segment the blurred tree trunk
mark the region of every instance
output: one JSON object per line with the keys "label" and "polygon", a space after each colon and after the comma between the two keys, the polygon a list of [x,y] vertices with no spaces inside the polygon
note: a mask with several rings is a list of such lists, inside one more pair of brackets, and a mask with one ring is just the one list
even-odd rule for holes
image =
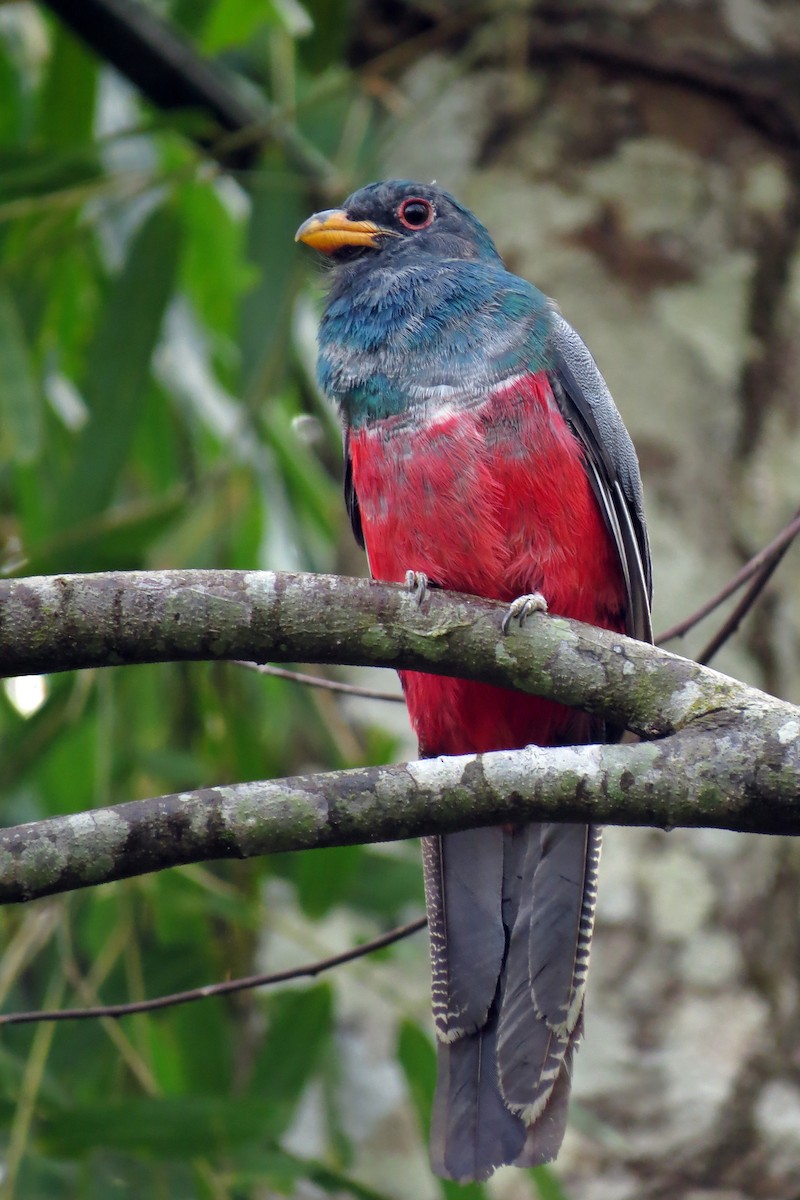
{"label": "blurred tree trunk", "polygon": [[[596,1],[587,4],[497,5],[478,14],[452,0],[435,5],[365,1],[356,17],[355,61],[366,65],[370,87],[401,117],[382,154],[384,174],[438,181],[473,207],[495,235],[508,264],[554,297],[595,354],[637,444],[643,468],[654,552],[657,629],[688,613],[784,523],[798,505],[800,449],[800,27],[796,0]],[[795,842],[714,832],[664,834],[614,829],[608,832],[583,1050],[577,1058],[572,1125],[559,1165],[569,1191],[585,1200],[796,1198],[800,1176],[800,849]],[[800,701],[800,555],[790,553],[759,605],[715,665],[795,702]],[[695,653],[714,629],[714,619],[676,650]],[[527,1184],[509,1182],[506,1195],[527,1194]]]}

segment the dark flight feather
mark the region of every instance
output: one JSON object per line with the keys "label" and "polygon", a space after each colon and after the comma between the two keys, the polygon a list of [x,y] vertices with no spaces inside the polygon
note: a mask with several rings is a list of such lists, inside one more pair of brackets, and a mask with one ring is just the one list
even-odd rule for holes
{"label": "dark flight feather", "polygon": [[633,445],[603,378],[591,354],[576,331],[556,311],[549,340],[553,365],[548,374],[555,398],[563,415],[584,449],[588,476],[606,523],[617,547],[628,594],[627,630],[630,636],[652,643],[653,635],[650,613],[652,584],[649,548],[638,463]]}
{"label": "dark flight feather", "polygon": [[508,1110],[498,1089],[496,1052],[497,1010],[494,1006],[483,1029],[451,1043],[437,1041],[437,1082],[430,1141],[432,1167],[437,1174],[464,1182],[487,1179],[498,1165],[515,1161],[524,1153],[527,1131],[523,1121]]}
{"label": "dark flight feather", "polygon": [[365,549],[365,542],[358,499],[354,484],[351,458],[349,448],[349,432],[345,429],[344,436],[344,474],[343,487],[346,507],[355,539],[361,549]]}

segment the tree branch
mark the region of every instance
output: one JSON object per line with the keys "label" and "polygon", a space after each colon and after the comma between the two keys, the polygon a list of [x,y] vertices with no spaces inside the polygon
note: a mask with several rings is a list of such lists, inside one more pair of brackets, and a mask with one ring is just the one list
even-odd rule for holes
{"label": "tree branch", "polygon": [[415,669],[479,680],[540,695],[601,716],[643,737],[666,736],[706,713],[747,705],[753,692],[742,683],[650,645],[564,618],[536,615],[504,636],[500,625],[508,605],[432,588],[421,608],[405,587],[360,579],[312,574],[191,570],[64,575],[0,581],[0,674],[7,676],[149,662],[227,660],[284,661]]}
{"label": "tree branch", "polygon": [[505,637],[500,628],[506,605],[434,589],[421,607],[404,587],[330,576],[240,572],[189,571],[63,576],[0,583],[0,669],[11,673],[177,659],[271,658],[415,668],[503,684],[592,711],[655,741],[641,744],[546,748],[463,756],[264,782],[235,784],[143,800],[8,829],[0,837],[0,901],[14,902],[204,859],[246,857],[281,851],[397,839],[489,824],[540,819],[668,826],[715,826],[752,832],[797,833],[800,829],[800,709],[655,647],[566,619],[537,615]]}
{"label": "tree branch", "polygon": [[800,104],[795,83],[798,67],[798,55],[791,50],[769,54],[748,54],[720,45],[719,52],[691,50],[684,43],[674,49],[663,36],[656,39],[645,36],[640,23],[635,20],[611,23],[600,6],[594,20],[589,6],[574,19],[564,20],[563,5],[542,5],[529,23],[530,54],[534,62],[544,61],[549,65],[563,57],[580,59],[651,78],[677,82],[725,101],[736,108],[744,120],[780,146],[795,153],[800,145]]}
{"label": "tree branch", "polygon": [[215,787],[137,801],[14,827],[0,833],[0,903],[19,902],[192,862],[399,839],[486,825],[537,820],[725,828],[748,832],[792,834],[800,832],[800,811],[796,804],[800,778],[800,710],[775,702],[774,712],[730,718],[706,718],[684,731],[654,743],[543,748],[441,758],[409,763]]}

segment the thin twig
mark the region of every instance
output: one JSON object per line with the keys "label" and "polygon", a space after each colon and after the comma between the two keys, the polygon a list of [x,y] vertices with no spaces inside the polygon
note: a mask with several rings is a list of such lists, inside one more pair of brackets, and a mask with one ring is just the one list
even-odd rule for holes
{"label": "thin twig", "polygon": [[707,665],[729,638],[735,634],[744,618],[753,606],[780,563],[788,547],[787,543],[769,564],[765,565],[722,626],[700,653],[696,661],[703,665]]}
{"label": "thin twig", "polygon": [[365,698],[398,703],[405,703],[403,694],[394,694],[332,680],[302,672],[298,672],[268,664],[258,663],[241,660],[234,660],[234,665],[252,670],[263,675],[284,679],[321,689]]}
{"label": "thin twig", "polygon": [[770,567],[769,576],[778,564],[791,543],[800,531],[800,509],[790,522],[762,549],[747,562],[728,582],[724,587],[690,615],[661,633],[656,637],[656,644],[661,645],[683,635],[695,626],[765,567]]}
{"label": "thin twig", "polygon": [[276,973],[252,975],[131,1003],[81,1008],[15,1012],[0,1015],[0,1025],[23,1024],[51,1021],[79,1020],[105,1018],[116,1018],[158,1010],[208,998],[307,977],[314,977],[330,969],[365,956],[408,937],[424,928],[428,922],[424,916],[340,954]]}

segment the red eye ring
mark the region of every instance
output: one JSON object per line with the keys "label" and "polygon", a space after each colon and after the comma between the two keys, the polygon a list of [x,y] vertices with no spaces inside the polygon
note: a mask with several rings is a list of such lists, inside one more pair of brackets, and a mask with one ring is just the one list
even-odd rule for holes
{"label": "red eye ring", "polygon": [[431,224],[435,216],[434,206],[426,199],[414,196],[405,198],[397,210],[397,216],[403,226],[414,231],[425,228]]}

